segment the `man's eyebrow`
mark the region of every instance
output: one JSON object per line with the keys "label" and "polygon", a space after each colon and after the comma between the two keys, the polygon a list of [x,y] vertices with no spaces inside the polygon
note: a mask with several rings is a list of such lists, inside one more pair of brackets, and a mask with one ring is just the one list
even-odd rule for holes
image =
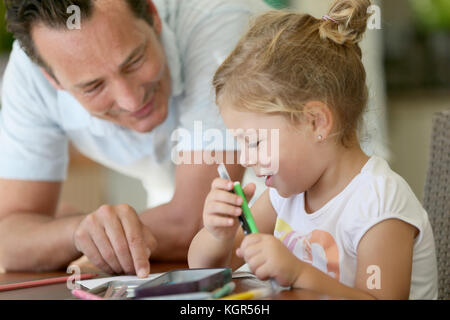
{"label": "man's eyebrow", "polygon": [[[144,51],[146,47],[148,42],[146,40],[146,42],[140,45],[132,51],[130,55],[120,64],[119,68],[121,69],[123,68],[133,60],[137,55],[141,53],[141,51]],[[77,88],[83,89],[95,84],[102,79],[100,78],[93,80],[75,85],[76,89]]]}
{"label": "man's eyebrow", "polygon": [[147,45],[148,41],[145,41],[145,42],[132,51],[130,55],[120,64],[119,68],[123,68],[128,64],[139,54],[144,51]]}

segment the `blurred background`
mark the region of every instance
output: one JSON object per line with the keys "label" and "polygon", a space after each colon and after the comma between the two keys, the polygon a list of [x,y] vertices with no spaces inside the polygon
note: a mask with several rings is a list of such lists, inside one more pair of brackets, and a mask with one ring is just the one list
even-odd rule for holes
{"label": "blurred background", "polygon": [[[375,153],[387,158],[392,168],[406,179],[420,201],[422,200],[424,183],[428,164],[432,118],[435,112],[450,108],[450,0],[379,0],[374,2],[381,10],[380,29],[368,30],[362,45],[364,60],[368,75],[368,85],[371,92],[369,107],[365,119],[366,128],[363,142],[368,153]],[[74,206],[85,212],[91,212],[104,203],[114,204],[127,203],[133,206],[139,211],[145,209],[146,195],[140,181],[123,176],[99,165],[87,159],[72,149],[68,178],[65,184],[62,197],[64,203]],[[316,17],[320,17],[325,14],[331,0],[265,0],[275,8],[287,8],[309,13]],[[7,62],[13,38],[5,29],[3,0],[0,5],[0,79]]]}

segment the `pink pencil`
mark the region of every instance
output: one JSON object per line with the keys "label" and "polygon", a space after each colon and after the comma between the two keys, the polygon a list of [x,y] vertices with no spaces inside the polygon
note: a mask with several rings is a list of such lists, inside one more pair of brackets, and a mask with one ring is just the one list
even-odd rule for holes
{"label": "pink pencil", "polygon": [[83,300],[105,300],[101,297],[88,292],[84,291],[80,289],[73,289],[72,291],[72,295]]}
{"label": "pink pencil", "polygon": [[[19,289],[34,287],[54,284],[66,282],[69,278],[74,276],[66,276],[62,277],[59,277],[43,279],[31,281],[15,283],[0,285],[0,292],[5,291]],[[81,274],[78,280],[84,280],[93,278],[99,275],[95,274]]]}

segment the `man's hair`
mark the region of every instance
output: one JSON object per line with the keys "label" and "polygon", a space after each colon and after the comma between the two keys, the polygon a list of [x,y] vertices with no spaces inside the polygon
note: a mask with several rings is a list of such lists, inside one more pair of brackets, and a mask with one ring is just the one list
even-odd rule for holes
{"label": "man's hair", "polygon": [[[90,18],[94,10],[94,0],[5,0],[7,28],[19,42],[21,46],[29,57],[35,62],[48,69],[48,67],[39,55],[36,49],[31,35],[32,27],[39,23],[55,29],[66,28],[68,20],[73,13],[68,13],[67,10],[72,5],[78,6],[81,14],[81,18]],[[149,11],[149,5],[147,0],[120,0],[126,2],[133,13],[137,18],[143,19],[152,26],[153,24],[153,18]]]}

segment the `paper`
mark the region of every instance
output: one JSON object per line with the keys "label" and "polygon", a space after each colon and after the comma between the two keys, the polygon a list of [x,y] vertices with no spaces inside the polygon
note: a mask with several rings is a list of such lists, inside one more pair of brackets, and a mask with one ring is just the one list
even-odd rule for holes
{"label": "paper", "polygon": [[103,278],[94,279],[86,280],[76,281],[76,283],[88,289],[92,289],[96,287],[111,281],[124,281],[122,282],[130,281],[137,282],[135,281],[142,282],[148,281],[162,275],[162,273],[153,273],[155,274],[151,274],[146,278],[139,278],[136,276],[118,276]]}
{"label": "paper", "polygon": [[244,278],[256,278],[256,275],[253,274],[250,269],[247,263],[246,263],[240,267],[234,272],[233,273],[232,277],[233,279]]}

